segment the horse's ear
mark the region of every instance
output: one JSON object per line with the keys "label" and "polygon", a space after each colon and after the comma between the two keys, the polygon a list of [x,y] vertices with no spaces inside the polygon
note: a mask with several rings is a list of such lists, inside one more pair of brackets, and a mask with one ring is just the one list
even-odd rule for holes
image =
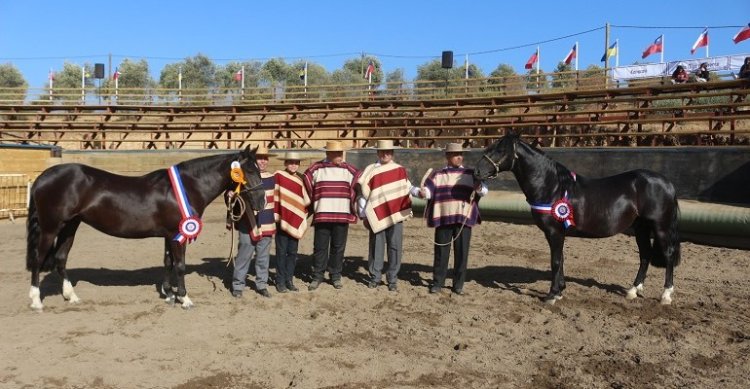
{"label": "horse's ear", "polygon": [[247,145],[240,153],[241,158],[245,159],[254,158],[257,150],[258,150],[258,146],[252,149],[250,145]]}
{"label": "horse's ear", "polygon": [[540,150],[541,141],[539,137],[535,137],[530,144],[531,147],[538,150],[539,148]]}

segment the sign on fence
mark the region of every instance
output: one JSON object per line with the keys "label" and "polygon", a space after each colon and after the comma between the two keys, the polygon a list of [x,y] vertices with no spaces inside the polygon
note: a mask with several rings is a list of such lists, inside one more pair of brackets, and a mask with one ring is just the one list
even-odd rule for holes
{"label": "sign on fence", "polygon": [[27,174],[0,174],[0,219],[7,218],[14,219],[14,217],[27,215],[28,203],[30,184]]}
{"label": "sign on fence", "polygon": [[690,73],[694,72],[702,62],[706,62],[708,66],[708,70],[712,72],[734,71],[738,71],[744,62],[744,58],[750,56],[749,54],[735,54],[737,55],[721,56],[674,61],[663,63],[653,63],[622,66],[612,68],[611,73],[612,78],[616,80],[624,80],[670,76],[678,65],[682,65]]}

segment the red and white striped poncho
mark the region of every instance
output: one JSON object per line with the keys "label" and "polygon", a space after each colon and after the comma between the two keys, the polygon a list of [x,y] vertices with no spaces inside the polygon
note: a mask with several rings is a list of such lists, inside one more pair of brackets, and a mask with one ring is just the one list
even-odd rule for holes
{"label": "red and white striped poncho", "polygon": [[280,229],[296,239],[301,239],[308,227],[307,218],[308,213],[306,208],[310,205],[311,201],[303,182],[301,175],[290,173],[286,171],[277,171],[275,174],[275,187],[274,192],[275,208],[274,215]]}
{"label": "red and white striped poncho", "polygon": [[354,188],[359,172],[355,167],[345,162],[337,165],[326,160],[313,163],[304,173],[304,182],[313,203],[314,212],[313,219],[313,224],[320,223],[356,223],[357,219],[353,208],[355,193]]}
{"label": "red and white striped poncho", "polygon": [[383,165],[377,163],[369,165],[362,173],[358,181],[361,187],[362,194],[367,201],[365,208],[366,220],[373,232],[377,233],[407,219],[412,216],[410,193],[411,185],[405,168],[395,162],[391,162]]}

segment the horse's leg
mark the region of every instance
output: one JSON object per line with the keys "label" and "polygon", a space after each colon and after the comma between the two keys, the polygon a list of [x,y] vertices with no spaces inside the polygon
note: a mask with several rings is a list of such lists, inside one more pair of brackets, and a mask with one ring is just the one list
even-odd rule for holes
{"label": "horse's leg", "polygon": [[58,235],[54,254],[56,257],[57,271],[63,280],[62,291],[63,298],[73,304],[79,303],[80,300],[74,291],[72,284],[69,280],[66,270],[66,265],[69,252],[72,246],[77,229],[81,223],[80,219],[76,218],[66,223]]}
{"label": "horse's leg", "polygon": [[674,291],[673,279],[674,261],[670,252],[669,247],[670,243],[669,238],[669,232],[666,228],[657,225],[654,230],[656,237],[654,245],[654,250],[660,250],[660,252],[664,257],[666,263],[664,291],[661,296],[661,304],[668,305],[672,303],[672,298],[671,296]]}
{"label": "horse's leg", "polygon": [[549,293],[544,299],[545,302],[552,305],[558,300],[562,298],[562,292],[565,288],[564,271],[563,269],[564,259],[563,251],[565,235],[555,230],[545,233],[550,248],[551,258],[552,284]]}
{"label": "horse's leg", "polygon": [[177,294],[176,299],[182,303],[182,309],[190,309],[194,304],[188,296],[186,290],[184,277],[186,269],[185,256],[187,242],[184,246],[178,242],[173,240],[171,243],[171,250],[174,261],[173,265],[175,274],[178,282]]}
{"label": "horse's leg", "polygon": [[29,295],[32,301],[30,307],[35,310],[40,311],[43,309],[43,304],[41,300],[40,283],[40,274],[42,270],[42,267],[47,256],[53,248],[54,241],[56,234],[37,230],[38,242],[35,246],[36,252],[36,257],[31,262],[29,268],[31,272],[31,285]]}
{"label": "horse's leg", "polygon": [[170,239],[165,238],[164,245],[164,278],[161,287],[161,291],[165,298],[165,302],[169,304],[174,304],[175,298],[172,288],[171,280],[173,269],[173,264],[174,262],[170,243]]}
{"label": "horse's leg", "polygon": [[633,226],[635,232],[636,242],[639,250],[640,266],[632,287],[627,291],[626,299],[633,299],[637,298],[638,294],[642,294],[644,288],[643,283],[644,283],[649,265],[650,258],[653,254],[654,256],[651,241],[651,229],[650,222],[637,218]]}

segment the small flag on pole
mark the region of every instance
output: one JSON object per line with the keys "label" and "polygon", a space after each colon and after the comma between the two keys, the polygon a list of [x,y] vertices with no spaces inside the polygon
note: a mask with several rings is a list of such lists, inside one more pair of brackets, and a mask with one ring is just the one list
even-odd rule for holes
{"label": "small flag on pole", "polygon": [[530,57],[525,65],[525,69],[532,69],[535,63],[537,62],[538,58],[538,51],[537,49]]}
{"label": "small flag on pole", "polygon": [[605,52],[601,59],[601,62],[605,62],[609,57],[616,56],[618,51],[618,41],[615,41]]}
{"label": "small flag on pole", "polygon": [[577,44],[578,43],[574,44],[572,48],[564,60],[565,65],[566,64],[570,64],[574,58],[575,59],[577,56]]}
{"label": "small flag on pole", "polygon": [[650,55],[657,53],[661,53],[663,50],[663,35],[660,35],[653,43],[646,48],[642,55],[642,59],[644,59]]}
{"label": "small flag on pole", "polygon": [[112,76],[113,80],[118,80],[121,74],[118,69],[119,68],[116,68]]}
{"label": "small flag on pole", "polygon": [[242,79],[242,69],[239,69],[234,75],[235,82],[236,81],[241,81]]}
{"label": "small flag on pole", "polygon": [[48,78],[50,81],[54,81],[55,79],[55,74],[51,69],[48,74]]}
{"label": "small flag on pole", "polygon": [[749,24],[744,26],[733,38],[734,43],[736,44],[740,42],[745,40],[750,39],[750,22]]}
{"label": "small flag on pole", "polygon": [[371,82],[371,78],[374,72],[375,68],[372,60],[370,60],[365,72],[364,78],[369,80],[367,81],[370,82]]}
{"label": "small flag on pole", "polygon": [[701,47],[705,47],[708,46],[709,42],[708,32],[707,27],[699,36],[698,38],[693,45],[691,49],[691,54],[694,54],[697,49]]}

